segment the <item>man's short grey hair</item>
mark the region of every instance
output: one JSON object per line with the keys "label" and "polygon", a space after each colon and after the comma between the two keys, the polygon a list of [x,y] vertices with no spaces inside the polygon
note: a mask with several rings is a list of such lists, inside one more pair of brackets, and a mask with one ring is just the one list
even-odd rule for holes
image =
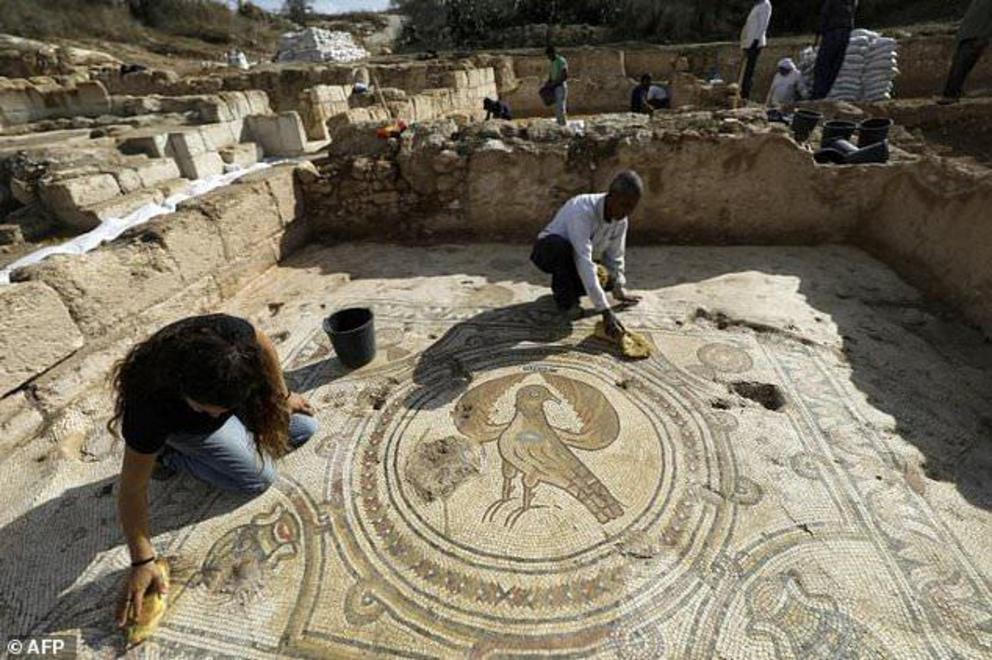
{"label": "man's short grey hair", "polygon": [[640,176],[634,170],[625,170],[616,175],[610,185],[609,192],[621,195],[631,195],[641,197],[644,192],[644,184]]}

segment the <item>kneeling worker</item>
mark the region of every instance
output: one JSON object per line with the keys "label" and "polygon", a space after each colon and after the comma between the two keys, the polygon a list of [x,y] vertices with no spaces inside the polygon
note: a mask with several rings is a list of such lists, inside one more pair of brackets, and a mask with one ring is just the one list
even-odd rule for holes
{"label": "kneeling worker", "polygon": [[164,576],[155,563],[156,555],[149,526],[148,483],[157,462],[168,471],[184,471],[218,489],[254,496],[263,493],[276,478],[274,459],[305,443],[318,429],[308,402],[287,388],[276,351],[270,340],[245,320],[222,314],[188,318],[167,326],[133,348],[114,371],[116,402],[111,428],[120,431],[126,444],[118,492],[119,517],[130,552],[132,567],[118,606],[118,624],[124,626],[130,605],[136,617],[141,615],[142,599],[149,590],[165,592]]}
{"label": "kneeling worker", "polygon": [[664,86],[654,84],[649,73],[641,76],[641,83],[631,93],[631,112],[636,113],[650,114],[659,109],[667,109],[671,107],[670,95]]}
{"label": "kneeling worker", "polygon": [[625,294],[625,251],[628,217],[636,208],[643,194],[643,182],[637,173],[628,170],[622,172],[615,177],[607,193],[579,195],[568,201],[558,212],[550,224],[540,233],[530,259],[541,271],[552,275],[552,293],[559,311],[573,321],[581,316],[579,301],[582,295],[589,295],[597,311],[602,313],[607,333],[614,337],[622,331],[622,327],[609,305],[604,288],[598,280],[595,259],[600,259],[608,271],[610,279],[606,286],[618,303],[636,304],[641,298]]}
{"label": "kneeling worker", "polygon": [[507,120],[512,120],[512,114],[509,106],[504,100],[494,100],[488,97],[483,100],[483,108],[486,113],[485,122],[492,119]]}

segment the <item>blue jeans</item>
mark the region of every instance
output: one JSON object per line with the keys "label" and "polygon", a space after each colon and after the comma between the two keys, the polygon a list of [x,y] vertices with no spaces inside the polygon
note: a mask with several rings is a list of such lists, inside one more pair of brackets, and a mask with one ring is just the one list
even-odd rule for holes
{"label": "blue jeans", "polygon": [[[221,490],[259,496],[275,482],[276,472],[271,457],[259,453],[252,434],[236,416],[231,416],[221,428],[209,435],[183,434],[172,434],[167,440],[167,447],[162,457],[162,463],[168,468],[188,472],[199,479]],[[319,425],[312,417],[300,414],[292,414],[289,426],[289,439],[291,447],[296,448],[308,441],[317,431]]]}
{"label": "blue jeans", "polygon": [[567,83],[563,83],[555,88],[555,108],[556,120],[559,125],[564,126],[567,124],[567,98],[568,94],[567,89]]}

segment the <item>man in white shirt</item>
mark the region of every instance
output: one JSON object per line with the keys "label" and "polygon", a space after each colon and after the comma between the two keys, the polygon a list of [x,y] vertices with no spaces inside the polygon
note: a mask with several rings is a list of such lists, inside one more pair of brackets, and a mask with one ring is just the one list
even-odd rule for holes
{"label": "man in white shirt", "polygon": [[784,58],[779,62],[776,74],[773,79],[766,101],[767,106],[784,110],[791,110],[797,102],[806,98],[808,93],[804,78],[791,58]]}
{"label": "man in white shirt", "polygon": [[641,298],[626,294],[625,261],[626,236],[629,222],[628,217],[636,208],[643,194],[643,182],[635,172],[628,170],[618,174],[611,184],[608,193],[579,195],[566,202],[548,226],[540,233],[531,257],[532,262],[542,271],[552,275],[552,293],[559,311],[572,321],[582,315],[578,300],[584,295],[588,295],[597,311],[602,313],[607,332],[613,337],[622,331],[622,326],[611,309],[604,290],[598,279],[595,259],[600,259],[609,273],[610,279],[606,289],[612,289],[613,300],[626,304],[636,304]]}
{"label": "man in white shirt", "polygon": [[656,109],[671,108],[670,98],[667,90],[662,86],[653,84],[652,76],[646,73],[642,75],[640,85],[634,88],[631,95],[631,112],[637,113],[652,114]]}
{"label": "man in white shirt", "polygon": [[746,59],[746,63],[741,83],[740,95],[742,99],[749,100],[757,61],[761,51],[767,44],[767,32],[772,14],[772,5],[770,0],[756,0],[756,1],[741,32],[741,48]]}

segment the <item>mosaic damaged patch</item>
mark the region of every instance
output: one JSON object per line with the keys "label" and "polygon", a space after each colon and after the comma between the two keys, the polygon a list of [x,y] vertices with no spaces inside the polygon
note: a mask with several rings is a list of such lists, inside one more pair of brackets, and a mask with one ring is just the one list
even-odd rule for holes
{"label": "mosaic damaged patch", "polygon": [[[885,458],[886,442],[863,423],[843,383],[812,347],[781,342],[769,347],[750,336],[699,330],[675,333],[647,312],[635,320],[658,350],[650,361],[625,364],[606,346],[555,324],[550,311],[538,304],[497,310],[413,307],[398,303],[379,306],[380,355],[371,366],[350,375],[340,369],[322,332],[316,331],[289,356],[289,375],[322,409],[323,440],[288,460],[277,488],[250,506],[169,535],[169,552],[193,562],[174,590],[173,608],[152,648],[164,653],[239,657],[306,656],[498,657],[536,654],[633,658],[846,658],[987,657],[992,649],[990,588],[934,512],[904,484],[880,487],[873,467]],[[727,383],[737,380],[776,383],[787,403],[776,412],[728,395]]]}

